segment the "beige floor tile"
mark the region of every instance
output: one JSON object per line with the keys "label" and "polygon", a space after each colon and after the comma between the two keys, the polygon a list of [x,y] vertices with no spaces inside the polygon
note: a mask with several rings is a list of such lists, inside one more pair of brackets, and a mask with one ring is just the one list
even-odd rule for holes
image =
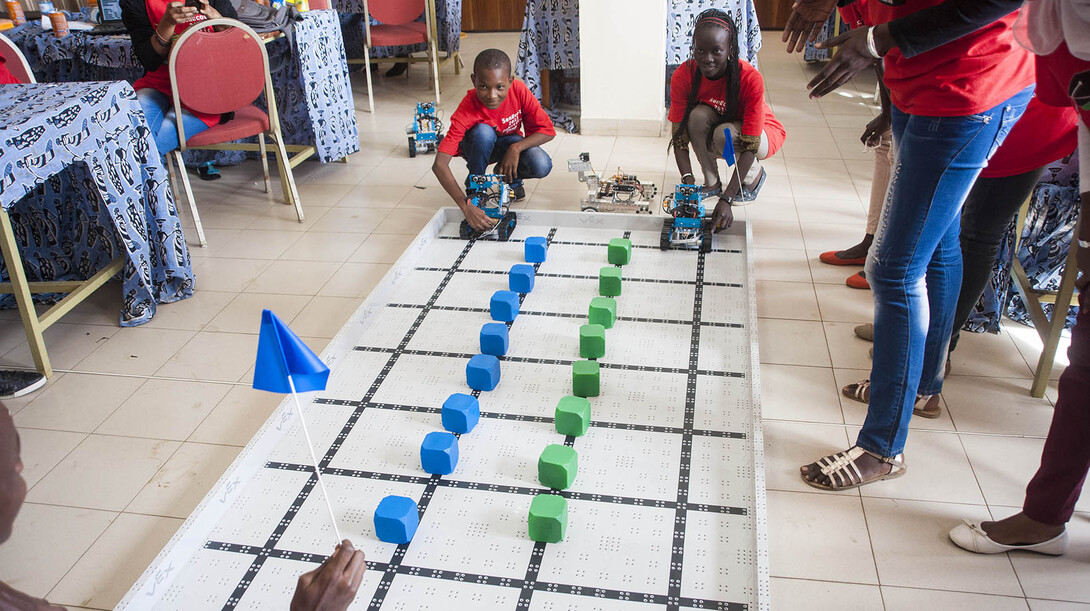
{"label": "beige floor tile", "polygon": [[[68,324],[90,324],[116,327],[119,323],[122,304],[122,297],[121,282],[111,281],[101,287],[85,300],[64,316],[63,321]],[[7,311],[14,315],[14,320],[19,321],[19,314],[15,309]],[[43,307],[38,314],[44,313],[45,309]],[[19,339],[25,339],[24,333]]]}
{"label": "beige floor tile", "polygon": [[388,215],[392,213],[392,209],[373,207],[339,207],[330,210],[321,220],[315,222],[308,231],[319,232],[346,233],[357,233],[368,234],[373,232]]}
{"label": "beige floor tile", "polygon": [[114,512],[34,503],[24,503],[15,521],[11,538],[4,543],[3,552],[0,556],[0,574],[7,585],[35,597],[45,597],[110,524],[118,514]]}
{"label": "beige floor tile", "polygon": [[1030,379],[1033,374],[1008,333],[1002,331],[999,335],[971,333],[963,331],[960,335],[957,349],[950,353],[952,372],[960,375]]}
{"label": "beige floor tile", "polygon": [[768,364],[762,364],[760,369],[761,381],[761,409],[763,418],[840,424],[843,420],[836,387],[832,372],[829,368]]}
{"label": "beige floor tile", "polygon": [[814,287],[811,283],[767,281],[759,280],[756,283],[757,305],[757,316],[765,318],[771,318],[819,321],[821,318],[814,292]]}
{"label": "beige floor tile", "polygon": [[[810,493],[819,492],[801,479],[799,468],[822,457],[848,448],[851,444],[843,426],[837,425],[819,425],[811,423],[789,422],[765,420],[763,426],[765,445],[765,463],[766,487],[770,490]],[[859,497],[859,491],[853,490],[824,493],[829,495]]]}
{"label": "beige floor tile", "polygon": [[793,179],[815,178],[834,179],[851,179],[848,170],[843,160],[839,159],[825,159],[803,158],[789,160],[785,165],[789,175]]}
{"label": "beige floor tile", "polygon": [[756,280],[772,281],[811,282],[812,280],[807,264],[806,252],[795,249],[779,249],[758,247],[754,243],[753,254]]}
{"label": "beige floor tile", "polygon": [[[962,440],[986,501],[993,506],[1021,506],[1025,497],[1026,487],[1040,466],[1044,440],[1040,439],[1008,436],[978,435],[962,435]],[[1076,505],[1076,510],[1090,513],[1090,495],[1084,495]]]}
{"label": "beige floor tile", "polygon": [[1029,608],[1025,599],[1021,597],[1008,597],[935,590],[882,586],[882,593],[886,611],[916,611],[922,609],[948,609],[992,611],[1028,611]]}
{"label": "beige floor tile", "polygon": [[302,336],[323,337],[331,338],[335,336],[358,308],[363,300],[358,298],[324,297],[314,297],[301,312],[292,320],[291,327],[293,331]]}
{"label": "beige floor tile", "polygon": [[192,442],[238,446],[245,446],[283,399],[282,395],[256,390],[248,386],[234,386],[198,427],[188,440]]}
{"label": "beige floor tile", "polygon": [[194,291],[193,297],[169,304],[158,304],[154,318],[143,326],[150,328],[175,329],[196,331],[203,329],[235,296],[235,292],[224,292],[204,288]]}
{"label": "beige floor tile", "polygon": [[297,184],[316,183],[334,184],[354,186],[361,182],[368,172],[350,164],[331,163],[325,164],[310,163],[299,166],[293,171]]}
{"label": "beige floor tile", "polygon": [[795,222],[769,221],[755,220],[748,223],[752,226],[753,240],[752,244],[754,248],[791,249],[801,249],[805,248],[799,223]]}
{"label": "beige floor tile", "polygon": [[282,256],[282,260],[345,262],[359,248],[366,238],[362,234],[352,233],[308,232],[299,238]]}
{"label": "beige floor tile", "polygon": [[314,296],[341,266],[341,262],[300,261],[280,260],[274,262],[253,281],[244,291],[250,293],[287,294]]}
{"label": "beige floor tile", "polygon": [[586,189],[542,189],[536,191],[533,196],[528,199],[526,205],[527,209],[544,209],[574,211],[580,211],[582,206],[581,200],[587,196]]}
{"label": "beige floor tile", "polygon": [[[304,204],[304,222],[299,222],[295,207],[279,203],[268,208],[265,212],[245,228],[249,230],[269,230],[303,232],[308,231],[313,224],[319,222],[322,217],[329,212],[329,208],[316,206],[308,207]],[[322,185],[329,186],[348,188],[341,185]]]}
{"label": "beige floor tile", "polygon": [[830,495],[818,492],[809,493],[770,491],[767,498],[768,506],[770,572],[771,576],[868,584],[878,584],[870,543],[867,539],[867,526],[859,498],[854,496]]}
{"label": "beige floor tile", "polygon": [[[216,204],[209,202],[202,203],[198,198],[198,209],[202,226],[206,229],[220,229],[237,230],[244,229],[266,213],[270,207],[270,202],[262,202],[258,205],[244,205],[233,193],[225,197],[228,203]],[[225,201],[223,198],[217,201]]]}
{"label": "beige floor tile", "polygon": [[27,501],[115,511],[122,510],[180,445],[176,442],[100,435],[90,435],[66,457],[28,493]]}
{"label": "beige floor tile", "polygon": [[226,381],[235,381],[253,364],[256,357],[258,339],[257,335],[204,332],[200,332],[161,367],[155,374],[159,376],[203,380]]}
{"label": "beige floor tile", "polygon": [[[829,250],[841,250],[849,247],[859,242],[863,237],[865,230],[864,223],[832,223],[802,222],[801,226],[806,250],[821,252]],[[844,277],[860,270],[856,268]]]}
{"label": "beige floor tile", "polygon": [[1037,436],[1042,437],[1046,435],[1052,418],[1052,406],[1046,398],[1036,399],[1028,395],[1028,380],[978,377],[951,375],[944,380],[943,395],[958,431]]}
{"label": "beige floor tile", "polygon": [[57,604],[78,604],[101,608],[111,608],[117,604],[182,523],[179,519],[129,514],[121,514],[114,521],[52,590],[49,595],[50,602]]}
{"label": "beige floor tile", "polygon": [[[116,324],[112,326],[58,323],[46,329],[43,334],[49,360],[53,369],[70,369],[104,343],[120,329]],[[28,343],[24,340],[21,344],[0,358],[0,367],[35,368],[34,361]]]}
{"label": "beige floor tile", "polygon": [[301,311],[312,298],[304,295],[291,295],[260,293],[240,293],[204,329],[209,332],[244,333],[255,334],[259,333],[263,309],[268,309],[274,312],[281,320],[290,321]]}
{"label": "beige floor tile", "polygon": [[193,511],[238,455],[240,448],[233,446],[191,443],[186,443],[169,459],[126,508],[126,512],[181,518],[185,518]]}
{"label": "beige floor tile", "polygon": [[[856,228],[864,228],[866,218],[866,210],[856,191],[855,184],[845,172],[832,177],[792,176],[790,182],[792,193],[796,200],[799,220],[804,223],[840,223]],[[801,160],[791,159],[796,162]]]}
{"label": "beige floor tile", "polygon": [[412,191],[416,190],[410,185],[378,185],[364,184],[352,188],[344,197],[337,202],[337,207],[364,207],[393,208]]}
{"label": "beige floor tile", "polygon": [[35,394],[32,402],[15,415],[16,426],[23,427],[90,433],[96,428],[130,396],[137,390],[144,381],[140,378],[67,373],[58,381]]}
{"label": "beige floor tile", "polygon": [[758,331],[760,363],[830,367],[829,352],[820,322],[761,318],[758,322]]}
{"label": "beige floor tile", "polygon": [[839,285],[814,284],[814,287],[821,313],[821,320],[832,322],[868,323],[874,321],[874,302],[870,291],[850,288],[843,284]]}
{"label": "beige floor tile", "polygon": [[804,609],[808,611],[873,611],[882,609],[882,596],[878,586],[797,579],[778,578],[774,577],[771,581],[771,608],[778,610]]}
{"label": "beige floor tile", "polygon": [[17,398],[5,399],[3,403],[13,417],[30,403],[38,398],[44,391],[60,381],[66,374],[63,372],[55,372],[54,375],[46,380],[46,384],[36,392],[27,394]]}
{"label": "beige floor tile", "polygon": [[348,261],[359,263],[377,263],[390,264],[395,263],[415,236],[404,234],[370,234],[349,257]]}
{"label": "beige floor tile", "polygon": [[256,278],[271,264],[270,260],[218,258],[195,260],[194,265],[195,282],[197,291],[219,291],[233,293],[240,292]]}
{"label": "beige floor tile", "polygon": [[[1036,330],[1007,320],[1003,328],[1010,333],[1016,346],[1033,372],[1036,372],[1040,359],[1043,345]],[[1061,337],[1049,376],[1050,380],[1058,380],[1068,363],[1067,353],[1070,343],[1070,337]]]}
{"label": "beige floor tile", "polygon": [[880,499],[864,497],[863,503],[880,578],[883,585],[954,590],[1017,597],[1023,593],[1009,561],[1005,557],[970,554],[949,542],[948,532],[963,519],[976,520],[988,519],[989,515],[986,506]]}
{"label": "beige floor tile", "polygon": [[[970,504],[983,504],[985,500],[978,485],[972,468],[957,434],[931,431],[910,430],[904,451],[908,466],[907,472],[901,477],[861,488],[862,496]],[[849,437],[854,441],[858,435],[858,427],[849,427]]]}
{"label": "beige floor tile", "polygon": [[101,434],[182,441],[186,440],[231,388],[231,385],[174,380],[149,379],[104,422],[95,432]]}
{"label": "beige floor tile", "polygon": [[329,280],[321,289],[318,294],[324,297],[339,297],[362,298],[367,296],[389,269],[390,265],[374,263],[345,263]]}
{"label": "beige floor tile", "polygon": [[117,333],[74,367],[77,371],[139,375],[151,375],[196,334],[192,331],[157,329],[148,329],[141,327],[120,328]]}
{"label": "beige floor tile", "polygon": [[[243,230],[224,244],[218,255],[226,258],[277,259],[298,239],[301,233],[292,231],[252,230]],[[315,230],[323,221],[321,220],[309,227],[309,230]]]}
{"label": "beige floor tile", "polygon": [[23,465],[22,476],[29,490],[73,450],[87,435],[82,433],[26,428],[18,429],[20,440],[20,453]]}
{"label": "beige floor tile", "polygon": [[434,210],[404,209],[396,209],[383,219],[373,231],[377,234],[403,234],[416,235],[432,219],[435,214]]}
{"label": "beige floor tile", "polygon": [[[847,278],[863,270],[863,266],[839,266],[826,264],[820,261],[819,257],[821,253],[830,250],[843,250],[855,245],[861,241],[864,235],[861,228],[857,235],[835,246],[824,249],[809,249],[806,253],[811,275],[815,284],[828,284],[844,286]],[[862,291],[869,295],[873,294],[868,291]]]}
{"label": "beige floor tile", "polygon": [[873,345],[857,337],[854,332],[854,327],[859,323],[835,322],[825,322],[823,325],[832,361],[832,366],[836,368],[862,369],[869,370],[871,366],[871,359],[869,355],[869,348]]}
{"label": "beige floor tile", "polygon": [[[834,369],[835,378],[845,423],[862,426],[867,414],[867,405],[844,396],[840,391],[847,385],[869,378],[871,373],[870,369]],[[944,400],[940,395],[940,406],[942,410],[939,418],[933,419],[918,417],[913,417],[910,422],[910,430],[950,431],[954,431],[955,427]]]}
{"label": "beige floor tile", "polygon": [[735,211],[737,217],[744,212],[746,220],[762,220],[788,222],[798,222],[798,216],[793,197],[779,197],[767,196],[763,194],[757,201],[743,207],[738,207]]}
{"label": "beige floor tile", "polygon": [[1051,600],[1037,599],[1029,598],[1028,601],[1031,611],[1090,611],[1090,604]]}
{"label": "beige floor tile", "polygon": [[[447,193],[439,186],[423,188],[417,187],[412,188],[397,204],[397,209],[421,209],[434,211],[442,207],[455,205]],[[528,190],[531,185],[526,185]]]}
{"label": "beige floor tile", "polygon": [[[1090,563],[1090,514],[1082,513],[1074,516],[1067,526],[1070,539],[1067,553],[1060,557],[1047,557],[1036,554],[1021,552],[1010,553],[1009,556],[1027,597],[1038,598],[1049,598],[1090,604],[1090,580],[1086,580],[1087,568]],[[1001,515],[997,513],[996,517],[1004,517],[1018,510],[1014,509]]]}
{"label": "beige floor tile", "polygon": [[[244,230],[241,229],[226,229],[204,228],[207,243],[203,246],[199,245],[194,225],[189,220],[183,220],[184,229],[191,258],[196,262],[201,259],[221,256],[227,245]],[[183,212],[183,219],[188,218]]]}
{"label": "beige floor tile", "polygon": [[[334,206],[356,187],[348,185],[309,182],[296,185],[306,215],[310,221],[310,209]],[[295,208],[284,206],[290,210]]]}

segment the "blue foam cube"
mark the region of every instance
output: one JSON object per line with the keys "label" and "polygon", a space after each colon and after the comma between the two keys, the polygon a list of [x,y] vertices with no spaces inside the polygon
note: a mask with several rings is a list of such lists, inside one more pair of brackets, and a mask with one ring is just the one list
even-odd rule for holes
{"label": "blue foam cube", "polygon": [[509,287],[511,291],[519,293],[527,293],[531,292],[534,286],[535,272],[533,265],[523,264],[516,264],[510,269],[509,278]]}
{"label": "blue foam cube", "polygon": [[481,353],[495,356],[502,356],[507,352],[509,345],[509,330],[506,324],[500,323],[486,323],[482,328],[480,334],[480,349]]}
{"label": "blue foam cube", "polygon": [[381,541],[401,545],[411,541],[419,525],[419,512],[416,502],[411,498],[391,495],[382,499],[374,513],[374,524],[376,535]]}
{"label": "blue foam cube", "polygon": [[503,322],[513,322],[519,313],[519,298],[518,294],[512,291],[507,291],[501,290],[495,292],[492,297],[490,303],[490,314],[492,319]]}
{"label": "blue foam cube", "polygon": [[459,457],[458,440],[454,435],[448,432],[433,432],[426,435],[421,447],[420,454],[422,470],[431,474],[446,475],[454,471]]}
{"label": "blue foam cube", "polygon": [[472,390],[490,391],[496,388],[500,379],[500,362],[494,355],[479,354],[472,357],[469,361],[466,368],[467,383]]}
{"label": "blue foam cube", "polygon": [[460,393],[454,393],[444,402],[441,411],[441,418],[442,424],[445,429],[454,433],[465,434],[470,432],[478,423],[480,416],[479,402],[477,398],[471,395]]}
{"label": "blue foam cube", "polygon": [[525,260],[529,263],[539,263],[546,261],[547,245],[547,239],[544,237],[530,237],[525,240]]}

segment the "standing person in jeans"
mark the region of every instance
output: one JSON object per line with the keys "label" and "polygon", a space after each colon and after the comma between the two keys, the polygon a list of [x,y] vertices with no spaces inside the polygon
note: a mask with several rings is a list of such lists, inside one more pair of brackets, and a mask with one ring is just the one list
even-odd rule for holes
{"label": "standing person in jeans", "polygon": [[1070,363],[1060,378],[1053,418],[1043,450],[1040,467],[1028,485],[1022,511],[1002,520],[977,523],[966,522],[950,531],[950,539],[961,548],[978,553],[999,553],[1017,549],[1051,555],[1064,554],[1067,546],[1066,524],[1072,516],[1090,467],[1090,294],[1090,222],[1085,218],[1090,206],[1090,119],[1090,18],[1084,0],[1079,7],[1073,0],[1036,0],[1027,6],[1025,21],[1027,36],[1019,38],[1038,55],[1037,72],[1040,99],[1049,104],[1072,105],[1079,114],[1078,141],[1080,159],[1081,223],[1070,248],[1077,248],[1076,259],[1080,274],[1075,284],[1079,292],[1079,309],[1068,352]]}
{"label": "standing person in jeans", "polygon": [[[905,0],[892,4],[869,2],[870,28],[854,30],[820,44],[824,47],[839,46],[837,54],[808,85],[815,99],[835,90],[879,58],[884,59],[885,83],[891,93],[895,164],[886,203],[865,269],[875,298],[875,342],[868,413],[855,446],[801,467],[800,475],[807,484],[825,490],[842,490],[904,475],[906,468],[904,448],[917,394],[934,395],[942,390],[941,364],[945,360],[961,278],[959,218],[962,203],[979,173],[1021,115],[1033,92],[1033,57],[1015,43],[1011,28],[1020,0]],[[783,36],[790,50],[803,47],[805,37],[816,34],[835,6],[835,0],[799,0],[794,7]],[[938,371],[932,379],[921,381],[922,371]]]}

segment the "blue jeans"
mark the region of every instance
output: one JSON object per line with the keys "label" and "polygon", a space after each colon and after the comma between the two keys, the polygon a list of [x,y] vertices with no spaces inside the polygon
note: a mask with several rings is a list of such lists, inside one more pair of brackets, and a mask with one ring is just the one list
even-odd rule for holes
{"label": "blue jeans", "polygon": [[[162,156],[179,147],[176,123],[176,116],[173,106],[173,99],[154,89],[144,88],[137,91],[137,97],[145,115],[146,120],[154,136],[157,149]],[[187,138],[209,129],[206,124],[187,110],[183,109],[182,118],[184,131]]]}
{"label": "blue jeans", "polygon": [[994,108],[976,115],[952,117],[911,116],[894,107],[892,117],[895,163],[885,205],[865,269],[875,300],[874,349],[868,414],[857,439],[857,446],[883,457],[894,457],[903,451],[917,393],[931,396],[941,391],[945,361],[961,283],[962,265],[959,236],[961,207],[979,173],[1023,112],[1033,92],[1032,85]]}
{"label": "blue jeans", "polygon": [[[470,175],[487,174],[487,165],[500,162],[512,144],[524,138],[517,134],[498,136],[495,129],[485,124],[477,124],[466,132],[460,144],[460,152],[466,161]],[[548,154],[536,145],[521,152],[517,170],[517,178],[510,186],[520,186],[524,178],[542,178],[548,175],[552,168],[552,161]]]}

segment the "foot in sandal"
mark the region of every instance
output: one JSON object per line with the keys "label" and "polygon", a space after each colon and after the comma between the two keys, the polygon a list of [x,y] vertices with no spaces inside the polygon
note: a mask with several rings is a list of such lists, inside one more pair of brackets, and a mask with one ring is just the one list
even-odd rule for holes
{"label": "foot in sandal", "polygon": [[903,453],[893,457],[881,457],[856,446],[845,451],[824,457],[800,468],[800,477],[809,485],[819,489],[835,491],[851,489],[871,483],[895,478],[905,474],[907,467]]}
{"label": "foot in sandal", "polygon": [[[939,395],[925,395],[917,394],[913,408],[914,415],[932,419],[938,418],[941,414],[941,406],[939,402]],[[869,398],[871,385],[869,378],[855,383],[849,384],[842,388],[842,393],[845,397],[864,404],[869,404]]]}

